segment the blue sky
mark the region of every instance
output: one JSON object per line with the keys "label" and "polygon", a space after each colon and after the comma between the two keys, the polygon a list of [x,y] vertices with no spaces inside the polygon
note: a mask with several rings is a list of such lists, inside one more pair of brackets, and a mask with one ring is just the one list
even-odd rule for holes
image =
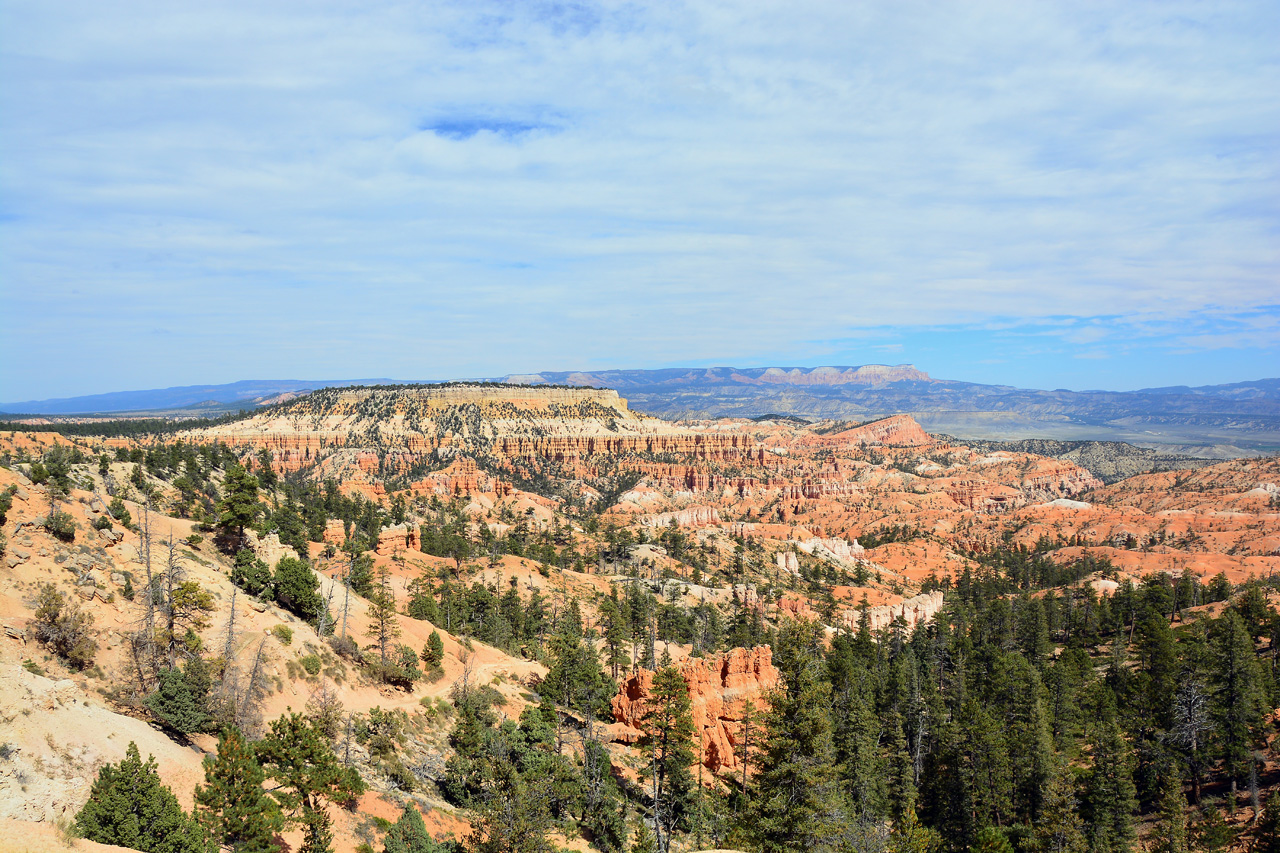
{"label": "blue sky", "polygon": [[936,376],[1034,387],[1113,388],[1225,382],[1280,375],[1280,25],[1274,2],[742,2],[668,3],[412,2],[0,2],[0,401],[254,378],[363,376],[441,378],[613,367],[810,365],[912,362]]}

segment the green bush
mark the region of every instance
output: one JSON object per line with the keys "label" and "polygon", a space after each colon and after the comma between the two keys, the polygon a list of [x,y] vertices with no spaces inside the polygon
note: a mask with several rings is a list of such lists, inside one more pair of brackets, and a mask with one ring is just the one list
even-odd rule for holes
{"label": "green bush", "polygon": [[290,557],[284,557],[277,564],[273,578],[274,595],[277,602],[284,607],[308,622],[314,622],[325,612],[326,604],[318,591],[320,584],[319,579],[306,562]]}
{"label": "green bush", "polygon": [[59,510],[52,510],[44,520],[44,526],[49,533],[61,540],[67,542],[74,541],[76,529],[73,517],[69,513]]}
{"label": "green bush", "polygon": [[320,658],[316,655],[310,654],[302,657],[300,662],[305,671],[312,676],[318,675],[321,669],[322,664]]}
{"label": "green bush", "polygon": [[132,529],[132,518],[123,501],[120,497],[115,496],[108,505],[109,513],[127,529]]}
{"label": "green bush", "polygon": [[41,588],[37,598],[37,606],[32,623],[35,639],[48,647],[75,669],[83,670],[92,664],[98,648],[92,629],[93,620],[91,615],[80,610],[74,599],[70,601],[51,584],[46,583]]}
{"label": "green bush", "polygon": [[265,562],[255,556],[253,552],[247,549],[240,549],[236,554],[231,576],[232,582],[253,596],[268,600],[272,599],[272,577],[270,569]]}
{"label": "green bush", "polygon": [[113,529],[113,524],[110,518],[106,515],[102,515],[95,519],[93,526],[95,529],[100,531]]}
{"label": "green bush", "polygon": [[4,524],[7,519],[7,511],[11,508],[13,498],[16,494],[17,490],[16,486],[11,485],[6,489],[0,492],[0,524]]}
{"label": "green bush", "polygon": [[291,644],[293,633],[291,628],[282,624],[278,624],[270,629],[272,634],[279,640],[281,644],[287,646]]}

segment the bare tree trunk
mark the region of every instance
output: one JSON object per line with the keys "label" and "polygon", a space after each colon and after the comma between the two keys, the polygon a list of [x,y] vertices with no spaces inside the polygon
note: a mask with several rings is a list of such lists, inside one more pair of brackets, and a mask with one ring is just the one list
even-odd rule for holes
{"label": "bare tree trunk", "polygon": [[165,599],[162,605],[165,618],[167,651],[168,664],[171,669],[176,667],[178,638],[176,634],[177,626],[176,621],[177,615],[174,603],[174,592],[180,581],[180,570],[176,561],[176,549],[171,531],[167,544],[167,559],[165,577]]}
{"label": "bare tree trunk", "polygon": [[1261,813],[1257,774],[1257,765],[1258,755],[1250,753],[1250,770],[1249,787],[1250,799],[1253,812],[1251,823],[1257,823]]}
{"label": "bare tree trunk", "polygon": [[322,640],[328,627],[328,622],[332,601],[334,586],[331,578],[324,608],[318,619],[318,624],[317,628],[319,636]]}
{"label": "bare tree trunk", "polygon": [[262,690],[265,638],[259,643],[245,688],[236,711],[236,723],[243,731],[250,731],[256,724],[256,705],[258,696]]}
{"label": "bare tree trunk", "polygon": [[238,599],[238,587],[233,585],[226,630],[223,657],[225,667],[229,667],[233,658],[234,648],[236,608]]}
{"label": "bare tree trunk", "polygon": [[344,577],[344,600],[343,611],[342,634],[344,642],[347,637],[348,614],[349,610],[350,584],[351,575],[354,570],[355,555],[353,551],[348,569]]}

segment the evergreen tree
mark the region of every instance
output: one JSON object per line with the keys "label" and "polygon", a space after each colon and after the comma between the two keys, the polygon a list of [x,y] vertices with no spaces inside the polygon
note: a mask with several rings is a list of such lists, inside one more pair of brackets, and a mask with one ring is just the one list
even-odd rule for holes
{"label": "evergreen tree", "polygon": [[1155,839],[1152,853],[1188,853],[1187,824],[1185,813],[1186,800],[1182,790],[1181,778],[1173,771],[1166,775],[1161,791],[1159,806],[1159,820],[1156,826]]}
{"label": "evergreen tree", "polygon": [[275,849],[274,834],[282,829],[283,821],[277,804],[263,789],[265,774],[253,754],[252,748],[236,727],[227,727],[219,736],[217,756],[206,756],[204,760],[205,784],[195,789],[196,816],[219,844],[239,853],[272,853]]}
{"label": "evergreen tree", "polygon": [[640,721],[641,735],[638,746],[649,753],[649,771],[655,826],[659,850],[663,853],[669,849],[672,832],[683,821],[693,804],[694,782],[688,768],[696,761],[691,741],[694,731],[687,685],[677,669],[669,666],[654,674],[651,693]]}
{"label": "evergreen tree", "polygon": [[1273,791],[1267,801],[1259,822],[1255,851],[1259,853],[1280,853],[1280,792]]}
{"label": "evergreen tree", "polygon": [[1014,849],[1005,833],[996,827],[988,826],[978,832],[974,845],[970,848],[975,853],[1014,853]]}
{"label": "evergreen tree", "polygon": [[1081,812],[1086,822],[1089,847],[1095,853],[1121,853],[1130,849],[1134,837],[1133,816],[1137,808],[1136,791],[1132,777],[1132,761],[1131,752],[1115,719],[1111,718],[1098,724],[1093,735],[1093,763],[1085,779],[1085,788]]}
{"label": "evergreen tree", "polygon": [[[317,623],[326,610],[326,604],[319,592],[320,580],[306,562],[292,557],[282,557],[276,566],[273,581],[275,599],[284,607],[308,622]],[[325,619],[326,623],[331,624],[331,620]]]}
{"label": "evergreen tree", "polygon": [[258,497],[259,481],[241,465],[233,464],[227,470],[223,484],[224,498],[217,504],[219,537],[230,552],[243,548],[245,528],[253,524],[260,510]]}
{"label": "evergreen tree", "polygon": [[433,630],[428,639],[423,651],[422,660],[430,667],[434,667],[438,666],[442,663],[444,655],[444,647],[442,639],[440,635],[437,631]]}
{"label": "evergreen tree", "polygon": [[1051,775],[1044,794],[1041,818],[1034,826],[1033,845],[1037,853],[1082,853],[1086,848],[1086,841],[1083,830],[1083,823],[1076,810],[1077,803],[1069,769],[1064,765],[1058,765]]}
{"label": "evergreen tree", "polygon": [[323,809],[303,809],[304,841],[298,853],[332,853],[332,837],[331,820],[327,812]]}
{"label": "evergreen tree", "polygon": [[[355,769],[344,767],[330,749],[322,732],[302,714],[292,713],[272,721],[268,734],[254,749],[267,778],[275,779],[277,786],[272,792],[289,822],[298,825],[328,821],[324,811],[325,802],[340,804],[353,800],[366,789]],[[319,844],[325,827],[318,827],[316,839]]]}
{"label": "evergreen tree", "polygon": [[785,688],[772,695],[765,725],[766,735],[762,768],[757,778],[756,824],[762,850],[766,853],[805,853],[831,850],[849,812],[841,794],[830,715],[830,685],[822,679],[820,651],[823,641],[819,624],[787,623],[781,629],[774,658],[783,677]]}
{"label": "evergreen tree", "polygon": [[370,624],[365,634],[374,640],[378,649],[380,662],[384,670],[391,661],[392,643],[401,633],[397,618],[395,599],[390,584],[389,568],[384,565],[378,585],[372,591],[369,596],[370,602],[369,610]]}
{"label": "evergreen tree", "polygon": [[75,818],[76,831],[87,840],[127,847],[147,853],[209,853],[212,845],[200,826],[183,811],[172,791],[161,782],[153,755],[143,762],[135,743],[129,742],[125,759],[117,764],[108,764],[101,768],[90,792],[89,800]]}
{"label": "evergreen tree", "polygon": [[271,596],[272,575],[270,568],[249,549],[243,548],[236,551],[234,564],[231,575],[231,581],[251,595],[269,600]]}
{"label": "evergreen tree", "polygon": [[1245,777],[1252,758],[1252,746],[1268,710],[1261,669],[1255,655],[1252,641],[1239,615],[1233,610],[1227,610],[1214,625],[1210,637],[1213,691],[1210,714],[1217,725],[1225,768],[1230,778],[1233,797],[1238,781]]}
{"label": "evergreen tree", "polygon": [[427,830],[421,814],[412,802],[405,804],[401,816],[387,833],[384,840],[384,853],[441,853],[443,848],[433,840]]}
{"label": "evergreen tree", "polygon": [[194,695],[186,677],[180,670],[173,668],[160,671],[157,690],[146,698],[146,703],[158,720],[167,728],[179,734],[191,734],[202,730],[208,719],[204,703]]}

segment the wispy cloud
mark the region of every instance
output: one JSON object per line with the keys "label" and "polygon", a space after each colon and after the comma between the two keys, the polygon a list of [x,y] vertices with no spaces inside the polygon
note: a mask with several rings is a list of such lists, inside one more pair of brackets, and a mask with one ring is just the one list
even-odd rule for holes
{"label": "wispy cloud", "polygon": [[[1276,352],[1280,164],[1274,156],[1280,130],[1280,24],[1268,2],[1127,4],[568,3],[202,4],[4,4],[0,41],[0,293],[8,320],[2,360],[41,350],[42,374],[3,368],[0,399],[274,374],[452,376],[539,369],[804,359],[822,350],[849,363],[870,330],[898,329],[907,359],[933,336],[1001,361],[1034,345],[1041,369],[1080,353],[1107,352],[1154,363],[1172,348],[1237,354],[1241,370],[1251,347]],[[180,328],[187,319],[184,348],[150,330]]]}

